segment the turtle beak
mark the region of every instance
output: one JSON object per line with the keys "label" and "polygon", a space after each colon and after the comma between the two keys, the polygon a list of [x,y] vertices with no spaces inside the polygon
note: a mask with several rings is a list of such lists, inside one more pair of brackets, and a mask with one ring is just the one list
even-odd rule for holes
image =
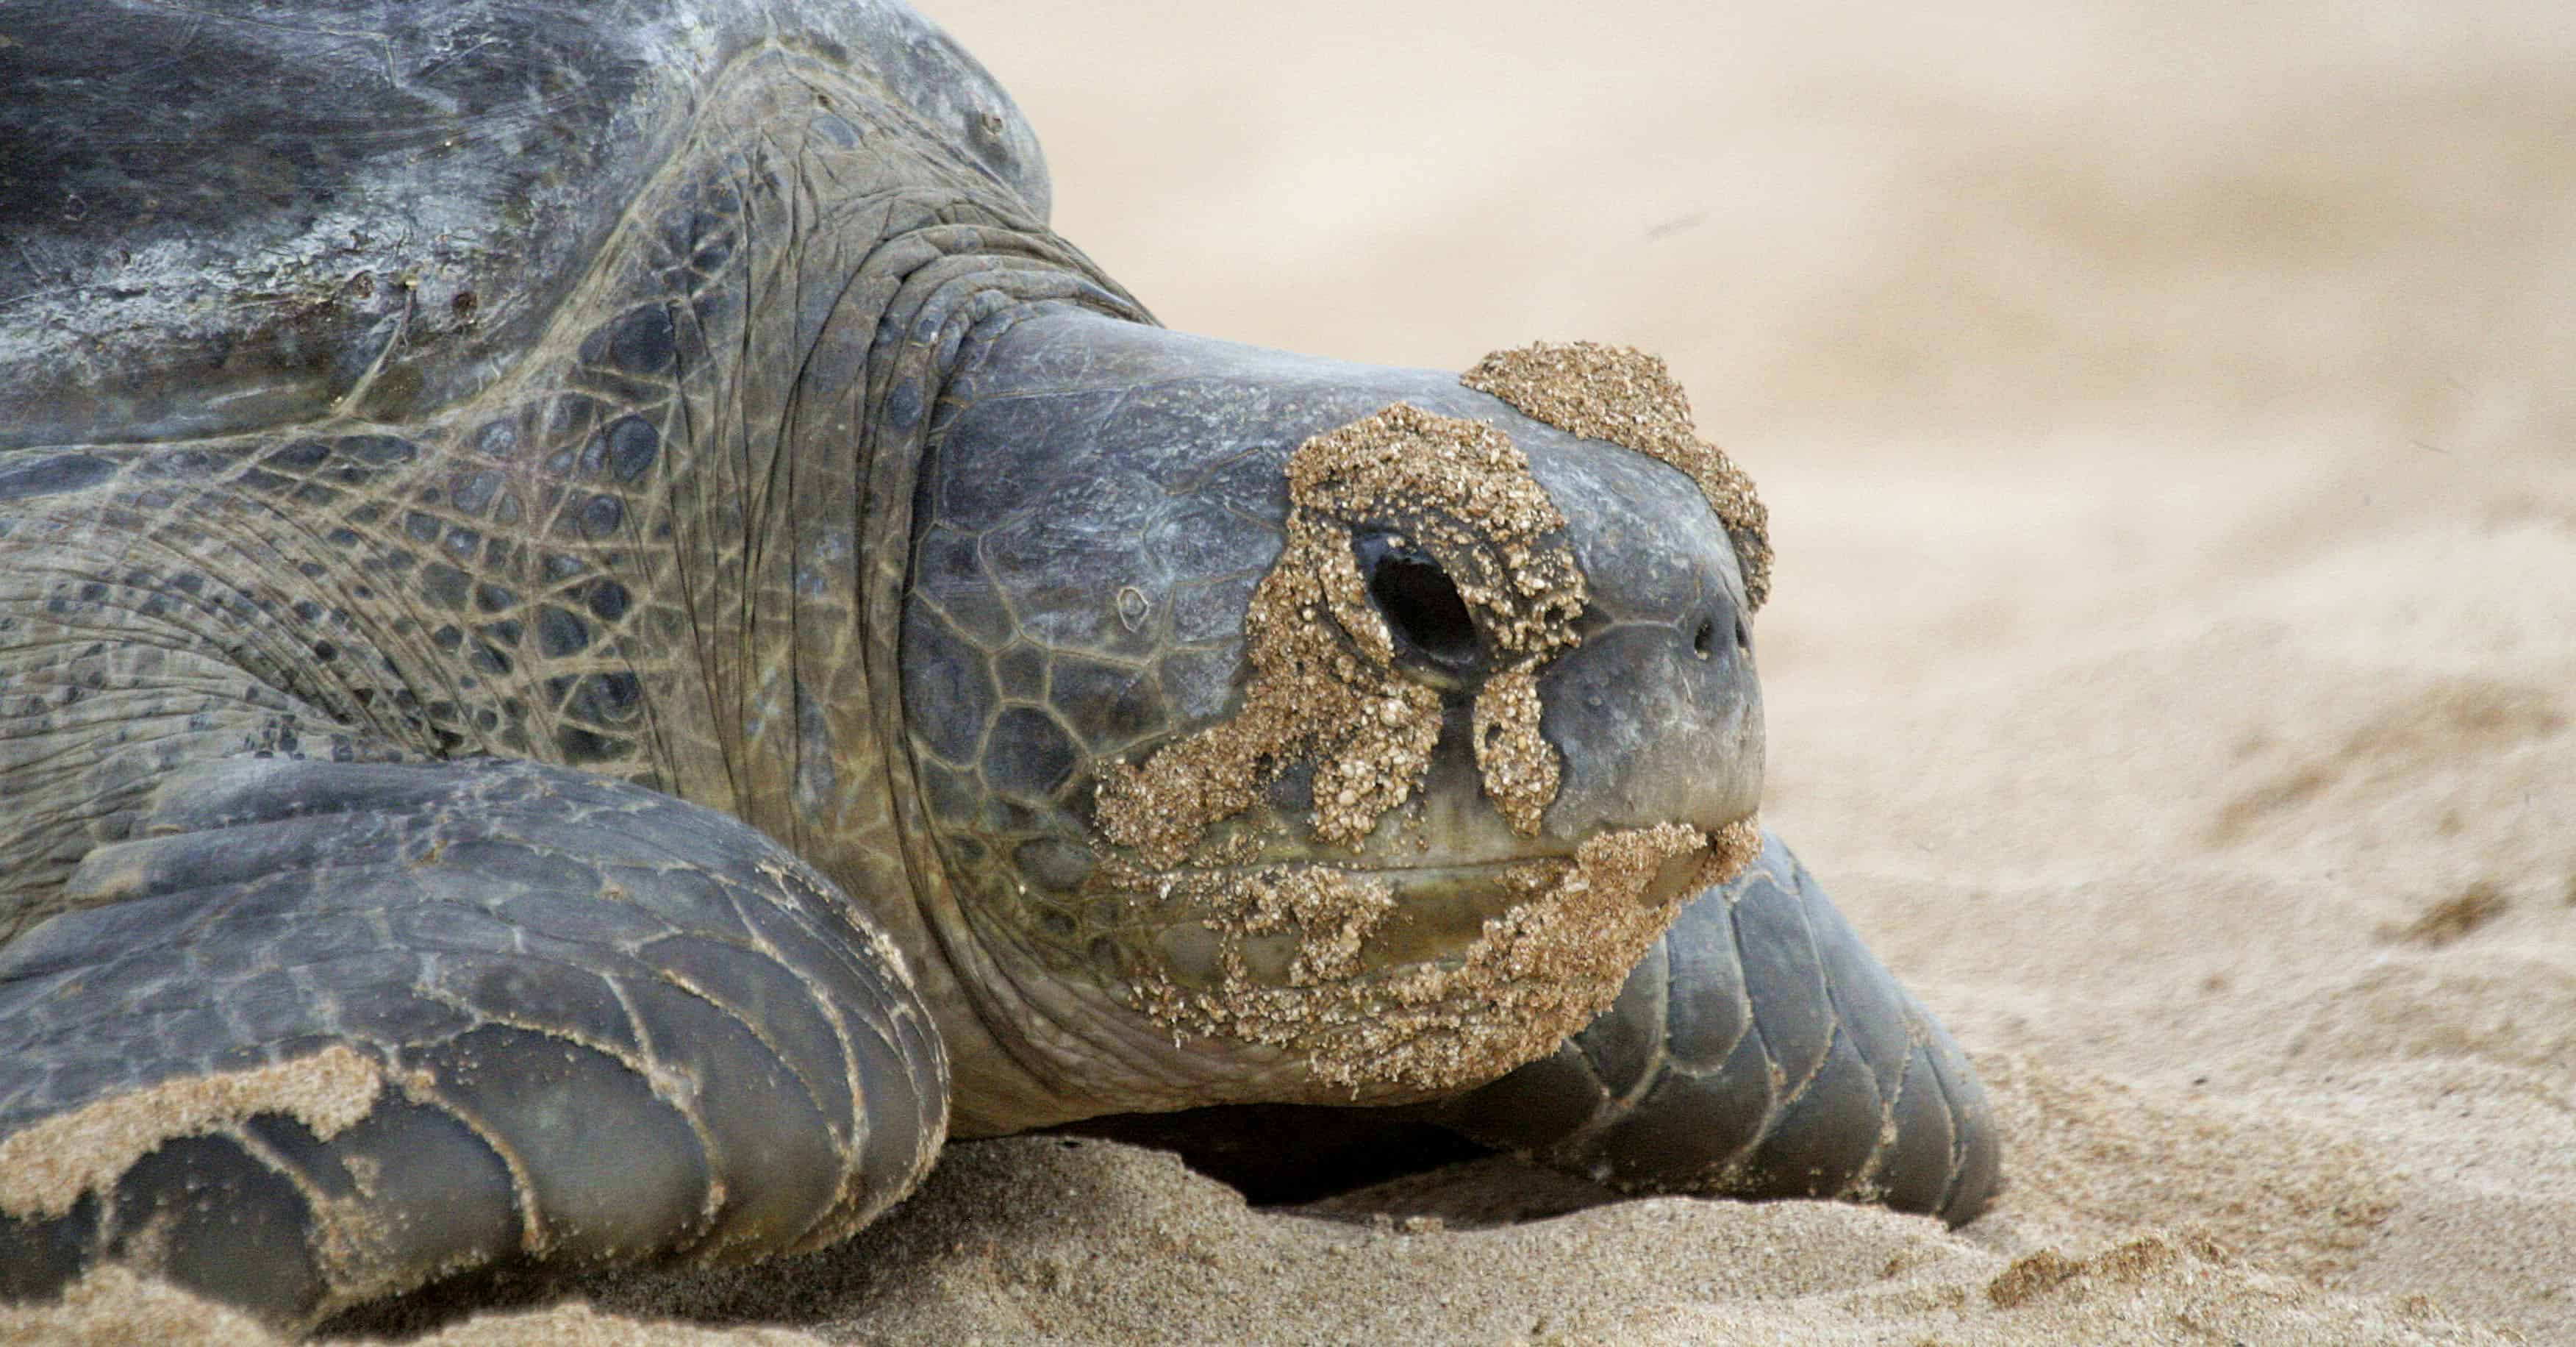
{"label": "turtle beak", "polygon": [[1710,831],[1751,815],[1759,806],[1764,758],[1762,706],[1741,569],[1728,533],[1686,476],[1631,451],[1535,427],[1530,435],[1514,428],[1536,475],[1562,512],[1589,591],[1579,646],[1555,659],[1540,677],[1541,735],[1564,751],[1563,781],[1542,822],[1548,836],[1577,841],[1602,829],[1682,822]]}

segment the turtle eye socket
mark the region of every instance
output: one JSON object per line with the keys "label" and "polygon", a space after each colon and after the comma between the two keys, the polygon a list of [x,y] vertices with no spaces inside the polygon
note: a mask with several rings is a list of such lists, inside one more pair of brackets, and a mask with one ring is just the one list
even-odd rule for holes
{"label": "turtle eye socket", "polygon": [[1385,534],[1365,534],[1356,540],[1358,559],[1371,598],[1401,646],[1417,651],[1443,670],[1462,671],[1472,667],[1482,655],[1477,627],[1456,585],[1443,568],[1429,555]]}

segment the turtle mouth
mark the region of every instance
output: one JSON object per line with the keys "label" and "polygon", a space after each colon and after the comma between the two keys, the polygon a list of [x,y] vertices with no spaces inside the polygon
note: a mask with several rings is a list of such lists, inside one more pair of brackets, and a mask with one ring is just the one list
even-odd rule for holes
{"label": "turtle mouth", "polygon": [[1537,855],[1368,868],[1310,859],[1164,871],[1143,899],[1157,912],[1147,957],[1128,971],[1128,1003],[1178,1035],[1225,1039],[1291,1054],[1319,1088],[1354,1100],[1456,1088],[1487,1079],[1544,1053],[1609,1007],[1629,974],[1697,887],[1731,878],[1758,851],[1759,829],[1748,816],[1712,832],[1681,823],[1607,829],[1584,839],[1570,856]]}
{"label": "turtle mouth", "polygon": [[[1385,894],[1384,913],[1357,942],[1357,964],[1363,968],[1380,969],[1454,961],[1486,935],[1491,925],[1567,882],[1583,882],[1576,850],[1547,848],[1504,857],[1405,864],[1283,856],[1234,865],[1182,866],[1165,874],[1182,885],[1230,884],[1247,881],[1270,884],[1296,879],[1324,881],[1337,886],[1366,885]],[[1701,832],[1702,844],[1664,857],[1633,891],[1633,906],[1645,910],[1667,909],[1699,887],[1733,878],[1738,850],[1725,841],[1735,831],[1754,827],[1753,814]]]}
{"label": "turtle mouth", "polygon": [[[1394,910],[1361,944],[1360,962],[1374,968],[1436,961],[1456,955],[1482,937],[1489,924],[1534,899],[1534,892],[1559,882],[1577,866],[1572,854],[1557,854],[1509,860],[1367,871],[1390,886]],[[1662,908],[1683,898],[1708,867],[1717,850],[1713,845],[1676,854],[1662,861],[1633,899],[1640,908]]]}

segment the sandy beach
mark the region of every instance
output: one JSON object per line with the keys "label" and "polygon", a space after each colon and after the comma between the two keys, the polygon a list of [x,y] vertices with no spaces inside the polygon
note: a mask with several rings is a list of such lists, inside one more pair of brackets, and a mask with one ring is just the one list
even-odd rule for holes
{"label": "sandy beach", "polygon": [[[1291,349],[1446,370],[1531,338],[1608,340],[1661,352],[1692,392],[1700,428],[1753,473],[1773,514],[1777,587],[1756,628],[1772,744],[1765,809],[1875,949],[1969,1049],[2004,1119],[2008,1191],[1966,1228],[1851,1206],[1624,1200],[1499,1159],[1450,1167],[1313,1211],[1259,1209],[1165,1153],[1091,1139],[1027,1138],[953,1146],[921,1194],[842,1248],[744,1272],[598,1279],[563,1301],[452,1322],[433,1341],[456,1343],[2230,1343],[2576,1342],[2576,379],[2576,8],[2548,3],[2038,4],[1607,7],[1597,20],[1517,0],[1031,7],[983,0],[926,6],[1013,89],[1050,151],[1058,225],[1175,327]],[[58,1310],[0,1310],[0,1340],[117,1342],[180,1325],[213,1341],[265,1342],[249,1323],[110,1275]]]}

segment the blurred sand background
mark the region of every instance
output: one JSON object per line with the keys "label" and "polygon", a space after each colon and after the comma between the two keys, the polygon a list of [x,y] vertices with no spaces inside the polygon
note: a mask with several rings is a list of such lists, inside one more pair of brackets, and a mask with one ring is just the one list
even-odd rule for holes
{"label": "blurred sand background", "polygon": [[[1015,91],[1051,153],[1059,225],[1176,327],[1293,349],[1451,370],[1529,338],[1601,338],[1665,353],[1694,395],[1701,427],[1754,472],[1775,515],[1779,584],[1757,628],[1773,744],[1767,809],[1862,932],[1977,1058],[2006,1122],[2009,1192],[1965,1230],[1859,1208],[1656,1200],[1479,1229],[1478,1214],[1582,1201],[1497,1161],[1377,1196],[1373,1223],[1261,1211],[1159,1152],[1050,1138],[954,1147],[924,1193],[848,1247],[761,1272],[596,1282],[592,1301],[453,1327],[453,1341],[1265,1342],[2576,1342],[2576,289],[2576,5],[2465,0],[1735,6],[1378,0],[1259,6],[957,0],[927,7]],[[169,1307],[103,1286],[84,1313],[0,1319],[0,1333],[118,1333]]]}

